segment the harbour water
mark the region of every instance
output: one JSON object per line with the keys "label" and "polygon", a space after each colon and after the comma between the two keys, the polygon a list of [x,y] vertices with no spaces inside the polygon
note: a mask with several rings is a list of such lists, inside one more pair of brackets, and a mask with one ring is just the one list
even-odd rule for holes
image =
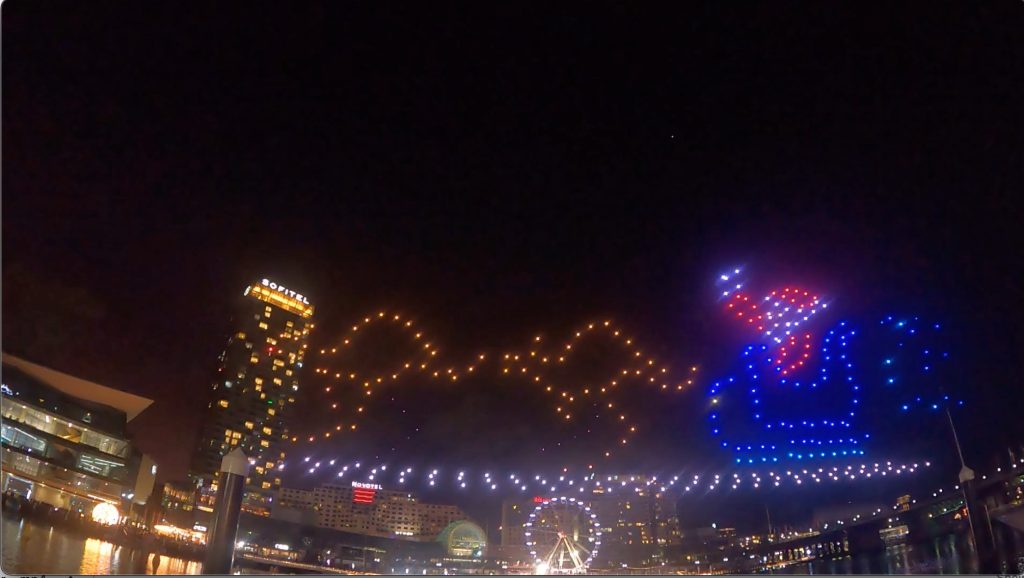
{"label": "harbour water", "polygon": [[974,557],[969,554],[969,545],[958,542],[956,536],[950,535],[921,544],[901,544],[889,546],[883,552],[875,554],[861,554],[816,560],[793,565],[786,568],[783,573],[812,575],[817,574],[931,574],[935,575],[958,574],[968,574],[977,572],[977,563]]}
{"label": "harbour water", "polygon": [[[2,555],[0,565],[6,574],[51,575],[96,574],[200,574],[202,563],[119,546],[99,539],[81,537],[62,529],[24,519],[4,516],[2,522]],[[919,544],[900,544],[887,547],[884,552],[815,560],[791,565],[771,572],[777,574],[815,575],[820,574],[923,574],[940,575],[977,573],[977,563],[970,544],[963,536],[949,535]],[[999,544],[1000,558],[1007,566],[1003,574],[1016,575],[1024,574],[1024,546],[1017,535]],[[256,573],[251,569],[243,569],[243,574]]]}
{"label": "harbour water", "polygon": [[6,574],[47,574],[199,574],[202,566],[199,562],[181,559],[119,546],[99,539],[78,537],[62,529],[4,515],[2,521],[2,544],[0,548],[0,566]]}
{"label": "harbour water", "polygon": [[[921,543],[889,545],[883,552],[872,554],[860,554],[816,560],[791,565],[774,573],[805,575],[858,574],[894,575],[913,574],[941,575],[978,573],[978,563],[971,544],[965,536],[950,534]],[[1004,574],[1017,575],[1024,573],[1024,546],[1012,538],[997,545],[1001,564],[1005,565]]]}

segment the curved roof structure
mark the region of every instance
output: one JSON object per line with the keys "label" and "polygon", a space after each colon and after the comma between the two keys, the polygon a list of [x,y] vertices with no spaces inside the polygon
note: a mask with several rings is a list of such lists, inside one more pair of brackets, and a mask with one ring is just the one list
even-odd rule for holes
{"label": "curved roof structure", "polygon": [[3,352],[2,357],[3,363],[9,365],[63,393],[76,398],[104,405],[124,412],[129,422],[152,404],[153,400],[132,394],[72,376],[28,361]]}
{"label": "curved roof structure", "polygon": [[445,548],[449,555],[470,556],[481,552],[487,546],[486,533],[479,525],[467,520],[459,520],[451,523],[439,534],[437,539]]}

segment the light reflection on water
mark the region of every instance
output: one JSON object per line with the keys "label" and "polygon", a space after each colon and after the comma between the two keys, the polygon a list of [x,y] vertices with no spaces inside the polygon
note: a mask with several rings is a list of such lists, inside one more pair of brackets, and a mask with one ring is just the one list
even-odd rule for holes
{"label": "light reflection on water", "polygon": [[[3,515],[0,565],[6,574],[200,574],[201,563],[129,549],[101,540],[82,538],[59,529]],[[924,543],[890,546],[878,554],[860,554],[796,564],[772,572],[778,574],[812,575],[817,574],[929,574],[936,575],[977,573],[977,563],[970,545],[965,539],[947,535]],[[1024,551],[1024,535],[1014,535],[1012,540],[999,539],[999,550],[1008,553],[1003,559],[1016,560]],[[1010,564],[1016,571],[1024,571],[1024,566]],[[244,574],[257,572],[243,569]]]}
{"label": "light reflection on water", "polygon": [[859,554],[828,559],[820,559],[787,567],[780,573],[809,575],[820,574],[928,574],[937,575],[977,573],[977,561],[970,551],[970,545],[959,541],[955,535],[947,535],[927,542],[916,544],[901,544],[889,546],[882,552],[874,554]]}
{"label": "light reflection on water", "polygon": [[38,525],[28,521],[2,516],[2,545],[0,555],[0,565],[5,573],[14,574],[200,574],[201,563],[134,550],[96,539],[79,537],[49,526]]}

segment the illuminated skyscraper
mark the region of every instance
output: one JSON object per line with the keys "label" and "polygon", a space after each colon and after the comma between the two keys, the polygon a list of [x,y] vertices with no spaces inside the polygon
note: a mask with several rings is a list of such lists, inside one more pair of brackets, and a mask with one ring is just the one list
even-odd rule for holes
{"label": "illuminated skyscraper", "polygon": [[206,416],[201,427],[200,440],[191,464],[191,475],[199,490],[198,508],[207,511],[212,507],[216,489],[216,475],[223,456],[237,446],[250,458],[252,464],[247,484],[245,509],[269,516],[268,498],[280,487],[279,470],[285,457],[284,445],[288,435],[289,414],[299,390],[299,378],[308,344],[314,310],[307,297],[267,279],[263,279],[245,289],[235,320],[235,329],[222,353]]}

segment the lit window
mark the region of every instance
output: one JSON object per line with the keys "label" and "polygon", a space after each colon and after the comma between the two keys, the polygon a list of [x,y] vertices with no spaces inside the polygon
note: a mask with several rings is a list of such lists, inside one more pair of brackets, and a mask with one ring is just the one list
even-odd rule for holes
{"label": "lit window", "polygon": [[228,400],[223,400],[223,399],[218,401],[218,405],[223,408],[228,408],[229,404]]}
{"label": "lit window", "polygon": [[264,330],[268,329],[268,324],[265,322],[260,322],[258,326],[259,326],[259,328]]}
{"label": "lit window", "polygon": [[236,439],[232,438],[230,444],[233,446],[237,445],[239,441],[240,440]]}
{"label": "lit window", "polygon": [[233,433],[232,430],[228,429],[226,429],[225,432],[225,436],[227,437],[231,437],[232,433]]}
{"label": "lit window", "polygon": [[259,392],[262,391],[262,386],[260,385],[256,385],[255,387],[255,391]]}
{"label": "lit window", "polygon": [[264,489],[268,489],[272,486],[271,485],[269,482],[265,481],[263,483],[262,481],[261,488]]}
{"label": "lit window", "polygon": [[246,334],[243,332],[238,332],[236,336],[237,336],[238,339],[242,340],[246,338]]}
{"label": "lit window", "polygon": [[272,435],[272,431],[271,428],[267,427],[264,427],[262,430],[263,433],[268,435]]}
{"label": "lit window", "polygon": [[258,385],[260,385],[263,383],[263,379],[260,377],[255,377],[254,379],[254,383]]}
{"label": "lit window", "polygon": [[258,363],[259,359],[258,356],[254,355],[252,355],[250,359],[250,362],[254,364]]}
{"label": "lit window", "polygon": [[246,421],[244,425],[245,425],[245,427],[249,429],[253,429],[254,425],[254,423],[250,421]]}
{"label": "lit window", "polygon": [[293,371],[291,369],[287,369],[285,372],[286,377],[287,376],[291,376],[293,375]]}
{"label": "lit window", "polygon": [[282,385],[282,381],[281,378],[278,377],[273,379],[273,383],[276,385]]}
{"label": "lit window", "polygon": [[262,446],[260,447],[268,448],[269,446],[269,441],[265,440],[261,440],[260,445]]}
{"label": "lit window", "polygon": [[287,327],[293,327],[294,325],[293,321],[287,321],[286,324]]}
{"label": "lit window", "polygon": [[239,432],[232,432],[232,438],[239,439],[240,439],[242,434]]}

